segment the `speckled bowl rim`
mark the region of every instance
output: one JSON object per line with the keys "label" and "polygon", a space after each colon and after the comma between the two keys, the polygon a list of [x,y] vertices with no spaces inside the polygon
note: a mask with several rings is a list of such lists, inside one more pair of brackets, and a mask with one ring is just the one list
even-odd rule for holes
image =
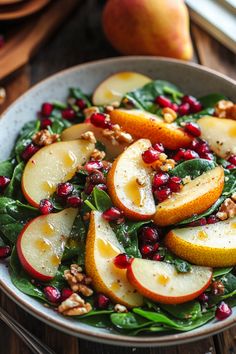
{"label": "speckled bowl rim", "polygon": [[[68,323],[64,317],[56,318],[52,318],[53,315],[47,315],[36,308],[28,301],[23,300],[15,294],[13,288],[8,287],[0,278],[0,287],[5,293],[10,298],[25,310],[37,318],[59,330],[71,335],[77,336],[81,338],[93,341],[115,345],[143,347],[149,347],[168,346],[195,341],[196,341],[225,330],[236,324],[236,314],[223,321],[212,323],[210,328],[206,329],[204,325],[197,330],[172,334],[164,335],[143,336],[139,337],[108,333],[99,333],[99,329],[91,326],[91,329],[79,328],[74,328],[72,320]],[[188,63],[183,61],[161,57],[139,56],[120,57],[100,60],[82,64],[61,71],[43,80],[35,85],[29,90],[21,96],[1,115],[1,119],[7,116],[9,110],[14,106],[15,106],[22,100],[32,91],[36,90],[43,84],[48,83],[53,77],[62,78],[66,73],[75,72],[81,69],[96,65],[114,64],[119,61],[125,62],[136,61],[143,61],[143,60],[165,62],[175,63],[179,65],[188,66],[192,67],[196,69],[210,73],[223,79],[236,86],[236,81],[228,77],[213,70],[194,63]]]}

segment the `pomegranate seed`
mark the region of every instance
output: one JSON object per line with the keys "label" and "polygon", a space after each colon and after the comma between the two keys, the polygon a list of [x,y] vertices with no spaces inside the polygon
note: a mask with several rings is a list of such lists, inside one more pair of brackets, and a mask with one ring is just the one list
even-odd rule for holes
{"label": "pomegranate seed", "polygon": [[183,156],[184,154],[184,160],[189,160],[197,158],[199,158],[199,157],[198,153],[192,150],[188,149],[184,152]]}
{"label": "pomegranate seed", "polygon": [[0,246],[0,259],[3,259],[8,257],[8,255],[9,257],[11,253],[11,249],[10,246],[6,246],[8,245],[4,246]]}
{"label": "pomegranate seed", "polygon": [[0,188],[1,192],[4,188],[8,187],[7,186],[10,182],[10,178],[9,178],[5,176],[0,176]]}
{"label": "pomegranate seed", "polygon": [[204,217],[200,219],[195,221],[190,222],[188,225],[193,227],[198,226],[203,226],[207,224],[206,218]]}
{"label": "pomegranate seed", "polygon": [[203,303],[204,303],[208,302],[209,298],[207,294],[205,293],[203,293],[198,296],[198,300]]}
{"label": "pomegranate seed", "polygon": [[170,178],[168,182],[168,186],[171,190],[171,192],[179,192],[181,188],[182,184],[182,179],[180,177],[174,176]]}
{"label": "pomegranate seed", "polygon": [[236,168],[236,165],[230,164],[231,165],[227,165],[226,168],[227,169],[232,169]]}
{"label": "pomegranate seed", "polygon": [[162,95],[158,96],[157,96],[155,100],[155,104],[156,102],[159,106],[164,108],[165,107],[171,107],[172,103],[168,98]]}
{"label": "pomegranate seed", "polygon": [[96,185],[94,185],[91,183],[86,183],[84,188],[84,192],[88,195],[90,195],[92,192],[95,186]]}
{"label": "pomegranate seed", "polygon": [[164,147],[162,143],[155,143],[153,146],[154,149],[161,153],[165,152],[164,151]]}
{"label": "pomegranate seed", "polygon": [[205,154],[201,154],[201,158],[206,159],[211,161],[214,160],[214,155],[210,153],[203,153]]}
{"label": "pomegranate seed", "polygon": [[43,290],[44,293],[48,301],[52,303],[58,303],[61,297],[61,293],[60,292],[56,287],[50,286],[46,286]]}
{"label": "pomegranate seed", "polygon": [[163,256],[161,256],[161,255],[157,253],[153,255],[152,258],[153,261],[162,261],[163,260]]}
{"label": "pomegranate seed", "polygon": [[184,95],[186,96],[183,96],[181,101],[183,102],[181,103],[188,103],[190,106],[196,102],[198,100],[194,97],[189,95]]}
{"label": "pomegranate seed", "polygon": [[73,291],[69,288],[63,288],[61,291],[60,303],[61,302],[62,302],[66,300],[68,298],[73,294]]}
{"label": "pomegranate seed", "polygon": [[160,246],[160,244],[159,243],[155,243],[153,246],[153,252],[159,251],[158,250]]}
{"label": "pomegranate seed", "polygon": [[95,186],[98,188],[98,189],[106,191],[107,190],[107,186],[104,184],[99,184]]}
{"label": "pomegranate seed", "polygon": [[43,103],[41,108],[41,112],[44,117],[48,117],[50,116],[52,112],[54,107],[53,106],[51,103],[45,102],[47,103]]}
{"label": "pomegranate seed", "polygon": [[112,222],[117,220],[121,218],[122,216],[123,218],[123,214],[118,208],[114,207],[112,207],[103,212],[102,217],[103,215],[103,218],[109,222]]}
{"label": "pomegranate seed", "polygon": [[198,139],[193,139],[190,144],[189,147],[189,148],[198,152],[198,148],[199,149],[201,144],[200,141],[196,140]]}
{"label": "pomegranate seed", "polygon": [[36,146],[32,143],[30,143],[30,144],[26,146],[25,150],[22,152],[21,157],[26,161],[30,159],[40,148],[37,146]]}
{"label": "pomegranate seed", "polygon": [[63,183],[58,184],[56,192],[58,197],[67,197],[68,195],[72,193],[73,189],[73,185],[71,183],[67,182]]}
{"label": "pomegranate seed", "polygon": [[86,108],[87,108],[87,103],[82,99],[77,99],[75,103],[77,107],[78,106],[80,110],[82,110]]}
{"label": "pomegranate seed", "polygon": [[232,310],[230,306],[224,302],[222,301],[217,308],[216,311],[215,315],[218,320],[223,320],[227,318],[232,314]]}
{"label": "pomegranate seed", "polygon": [[196,148],[196,150],[199,154],[200,156],[204,154],[209,153],[210,151],[208,144],[205,142],[199,142],[199,144]]}
{"label": "pomegranate seed", "polygon": [[213,224],[219,222],[219,220],[216,215],[210,215],[207,219],[207,224]]}
{"label": "pomegranate seed", "polygon": [[91,123],[97,127],[99,127],[105,129],[110,129],[112,125],[107,119],[107,116],[105,114],[101,113],[93,113],[90,118]]}
{"label": "pomegranate seed", "polygon": [[179,106],[175,103],[171,103],[170,108],[176,112],[178,112]]}
{"label": "pomegranate seed", "polygon": [[141,235],[142,242],[145,244],[148,243],[154,243],[158,241],[159,240],[159,236],[157,230],[151,227],[146,226],[142,228]]}
{"label": "pomegranate seed", "polygon": [[79,196],[75,196],[73,195],[68,197],[67,196],[66,202],[67,200],[67,205],[73,208],[77,208],[81,207],[82,203],[82,201],[80,197]]}
{"label": "pomegranate seed", "polygon": [[173,156],[173,159],[176,161],[184,160],[184,155],[186,150],[181,148],[180,148],[177,153]]}
{"label": "pomegranate seed", "polygon": [[101,171],[95,171],[91,173],[87,178],[87,180],[91,183],[95,185],[100,184],[104,184],[106,183],[106,179],[104,175]]}
{"label": "pomegranate seed", "polygon": [[69,108],[67,108],[63,110],[62,113],[62,117],[67,120],[72,120],[76,117],[76,113],[73,109]]}
{"label": "pomegranate seed", "polygon": [[228,160],[228,162],[232,163],[230,164],[236,165],[236,155],[231,155]]}
{"label": "pomegranate seed", "polygon": [[5,40],[3,35],[1,33],[0,35],[0,50],[5,44]]}
{"label": "pomegranate seed", "polygon": [[188,103],[184,103],[180,105],[178,110],[178,114],[181,116],[188,115],[190,112],[190,105]]}
{"label": "pomegranate seed", "polygon": [[167,173],[163,173],[161,172],[156,174],[155,173],[153,180],[153,182],[152,183],[154,188],[157,188],[161,186],[166,184],[168,181],[170,177]]}
{"label": "pomegranate seed", "polygon": [[159,201],[157,202],[161,202],[165,200],[171,195],[171,191],[170,188],[166,187],[164,187],[160,189],[155,191],[154,194],[156,198]]}
{"label": "pomegranate seed", "polygon": [[123,253],[124,254],[120,254],[115,257],[113,261],[115,266],[120,269],[127,269],[130,264],[131,260],[128,256],[127,254]]}
{"label": "pomegranate seed", "polygon": [[193,122],[190,122],[186,123],[184,127],[185,131],[194,136],[199,137],[201,135],[201,131],[199,125]]}
{"label": "pomegranate seed", "polygon": [[157,159],[158,161],[159,156],[159,152],[153,148],[151,146],[150,148],[142,153],[142,158],[145,163],[150,164],[156,161]]}
{"label": "pomegranate seed", "polygon": [[39,209],[41,213],[41,214],[46,215],[50,213],[53,209],[53,205],[50,200],[46,199],[42,199],[40,202]]}
{"label": "pomegranate seed", "polygon": [[52,122],[51,119],[47,118],[43,118],[45,119],[42,119],[41,124],[41,129],[46,129],[49,127],[47,126],[52,126]]}
{"label": "pomegranate seed", "polygon": [[196,101],[190,105],[190,112],[193,113],[197,113],[201,111],[203,107],[202,108],[202,104],[198,101]]}
{"label": "pomegranate seed", "polygon": [[145,245],[141,247],[141,254],[144,256],[149,256],[152,252],[153,254],[153,246],[149,245]]}
{"label": "pomegranate seed", "polygon": [[95,301],[95,307],[98,309],[104,309],[108,308],[110,301],[108,297],[107,297],[103,294],[97,294]]}
{"label": "pomegranate seed", "polygon": [[84,167],[87,172],[90,173],[94,172],[95,170],[99,170],[103,168],[103,165],[101,161],[90,161],[86,163]]}

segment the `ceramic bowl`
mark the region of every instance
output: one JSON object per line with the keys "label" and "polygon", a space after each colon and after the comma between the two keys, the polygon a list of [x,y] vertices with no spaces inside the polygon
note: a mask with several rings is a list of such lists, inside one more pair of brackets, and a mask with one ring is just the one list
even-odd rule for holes
{"label": "ceramic bowl", "polygon": [[[2,116],[0,122],[0,161],[8,157],[18,133],[23,125],[36,117],[36,113],[43,102],[53,100],[65,100],[67,96],[69,87],[80,87],[87,93],[91,93],[94,89],[103,79],[112,74],[121,71],[136,71],[147,75],[154,79],[162,79],[170,81],[180,87],[182,91],[196,96],[200,96],[215,92],[221,92],[236,102],[236,86],[233,80],[204,67],[175,60],[159,59],[151,57],[123,57],[93,62],[77,66],[59,73],[39,83],[18,99]],[[195,340],[208,336],[226,329],[236,323],[236,307],[231,316],[222,322],[213,321],[199,328],[189,332],[166,335],[140,336],[136,337],[123,335],[103,329],[95,328],[81,323],[70,318],[66,318],[45,307],[35,300],[17,290],[11,282],[6,263],[2,262],[0,266],[0,287],[7,295],[28,312],[50,325],[62,331],[72,335],[99,342],[127,346],[157,346],[172,345]]]}

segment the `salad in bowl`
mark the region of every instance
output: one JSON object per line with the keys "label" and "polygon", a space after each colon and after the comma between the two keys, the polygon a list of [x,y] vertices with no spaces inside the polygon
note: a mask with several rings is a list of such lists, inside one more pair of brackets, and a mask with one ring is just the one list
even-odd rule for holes
{"label": "salad in bowl", "polygon": [[103,328],[129,335],[184,332],[193,330],[212,320],[221,321],[230,316],[235,305],[236,281],[236,105],[219,92],[195,98],[188,92],[182,92],[172,83],[160,80],[152,81],[148,76],[135,72],[118,72],[100,83],[91,96],[84,94],[80,88],[70,88],[67,102],[44,102],[33,120],[25,124],[19,134],[9,158],[0,163],[0,258],[10,258],[9,269],[11,280],[16,288],[63,315],[92,326]]}

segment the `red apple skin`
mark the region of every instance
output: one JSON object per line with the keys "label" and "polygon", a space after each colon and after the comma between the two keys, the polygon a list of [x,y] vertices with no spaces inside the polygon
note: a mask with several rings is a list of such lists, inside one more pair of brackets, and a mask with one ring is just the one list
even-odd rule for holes
{"label": "red apple skin", "polygon": [[29,195],[26,191],[24,185],[24,181],[22,177],[21,182],[21,184],[22,192],[25,198],[31,206],[36,207],[34,208],[39,208],[39,203],[35,202]]}
{"label": "red apple skin", "polygon": [[171,305],[183,303],[190,301],[196,298],[208,288],[211,283],[212,276],[210,277],[208,282],[205,285],[205,286],[198,291],[194,293],[189,294],[185,296],[177,297],[171,297],[160,295],[156,293],[149,290],[141,285],[136,279],[132,269],[132,262],[135,260],[133,259],[127,270],[126,276],[131,285],[142,295],[147,298],[153,300],[153,301],[165,304],[171,304]]}
{"label": "red apple skin", "polygon": [[[21,248],[21,240],[23,236],[25,231],[34,220],[35,222],[35,219],[34,219],[25,225],[20,234],[18,237],[16,245],[17,253],[21,264],[25,271],[34,278],[45,282],[52,280],[54,278],[51,276],[47,276],[36,271],[28,262],[25,257]],[[38,218],[41,217],[40,215]]]}

